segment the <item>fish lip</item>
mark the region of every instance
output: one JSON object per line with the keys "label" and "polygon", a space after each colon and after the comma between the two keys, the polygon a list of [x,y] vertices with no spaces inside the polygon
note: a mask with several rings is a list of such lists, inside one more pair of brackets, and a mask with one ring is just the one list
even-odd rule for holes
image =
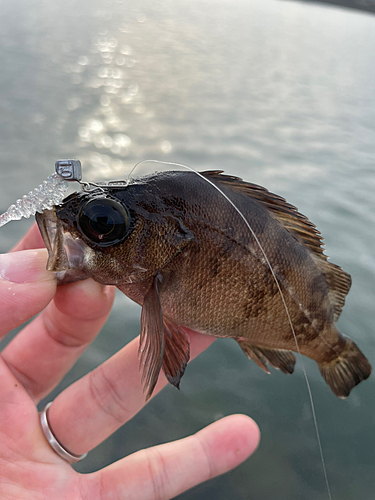
{"label": "fish lip", "polygon": [[62,281],[67,282],[67,274],[69,277],[69,281],[75,281],[78,279],[84,279],[83,270],[85,262],[85,258],[88,248],[86,244],[81,240],[76,238],[67,230],[65,230],[63,222],[57,217],[55,207],[50,210],[45,210],[41,213],[36,213],[36,220],[42,237],[48,252],[47,270],[54,272],[60,282]]}

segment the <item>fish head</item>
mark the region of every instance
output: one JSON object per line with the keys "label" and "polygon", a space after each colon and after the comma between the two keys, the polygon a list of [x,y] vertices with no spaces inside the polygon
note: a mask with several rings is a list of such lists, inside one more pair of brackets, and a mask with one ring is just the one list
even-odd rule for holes
{"label": "fish head", "polygon": [[106,186],[90,191],[84,191],[70,195],[59,205],[36,215],[38,226],[49,254],[47,269],[55,273],[60,284],[81,280],[91,277],[100,283],[115,285],[144,281],[155,275],[192,237],[190,232],[156,193],[150,191],[149,186],[141,184],[117,189]]}
{"label": "fish head", "polygon": [[[79,209],[79,200],[76,192],[64,200],[62,204],[43,211],[42,213],[36,213],[36,221],[45,245],[48,251],[47,270],[54,272],[60,284],[72,282],[85,279],[91,276],[89,263],[92,250],[80,236],[73,221]],[[59,215],[64,212],[71,217],[61,219]]]}

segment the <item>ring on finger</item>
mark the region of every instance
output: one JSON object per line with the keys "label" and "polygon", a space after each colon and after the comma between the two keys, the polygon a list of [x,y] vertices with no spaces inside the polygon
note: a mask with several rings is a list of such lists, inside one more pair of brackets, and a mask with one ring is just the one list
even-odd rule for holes
{"label": "ring on finger", "polygon": [[70,452],[65,448],[62,445],[57,439],[54,434],[50,426],[48,419],[48,410],[53,402],[49,402],[43,409],[40,413],[40,421],[43,432],[47,440],[52,449],[63,459],[69,463],[74,463],[82,460],[87,456],[87,452],[81,455],[76,455]]}

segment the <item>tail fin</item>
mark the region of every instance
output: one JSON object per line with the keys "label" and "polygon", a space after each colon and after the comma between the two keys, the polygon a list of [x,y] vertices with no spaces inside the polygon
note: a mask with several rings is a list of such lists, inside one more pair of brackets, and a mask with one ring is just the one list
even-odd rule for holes
{"label": "tail fin", "polygon": [[371,366],[366,358],[354,342],[350,339],[346,339],[346,344],[343,350],[337,358],[327,363],[320,363],[319,368],[322,375],[334,394],[340,398],[345,399],[350,393],[352,388],[364,380],[368,378],[372,370]]}

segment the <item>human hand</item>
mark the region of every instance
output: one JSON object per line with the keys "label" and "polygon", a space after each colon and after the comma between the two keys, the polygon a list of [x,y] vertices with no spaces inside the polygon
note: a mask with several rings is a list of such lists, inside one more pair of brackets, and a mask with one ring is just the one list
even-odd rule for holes
{"label": "human hand", "polygon": [[[194,435],[171,443],[140,451],[91,474],[81,475],[53,451],[42,432],[36,405],[55,387],[98,333],[108,317],[114,298],[114,287],[104,287],[91,279],[58,287],[53,275],[45,270],[47,255],[38,232],[35,225],[15,249],[18,252],[0,255],[0,338],[41,311],[8,345],[0,356],[0,499],[94,500],[117,499],[138,500],[169,499],[199,483],[227,471],[242,462],[256,449],[259,439],[259,429],[251,419],[243,415],[234,415],[221,419]],[[58,441],[73,454],[79,455],[91,450],[134,416],[145,405],[138,365],[138,339],[135,339],[103,364],[63,391],[54,401],[48,413],[49,423]],[[212,338],[189,331],[191,339],[191,357],[195,357],[212,342]],[[167,382],[162,374],[155,390],[155,395]]]}

